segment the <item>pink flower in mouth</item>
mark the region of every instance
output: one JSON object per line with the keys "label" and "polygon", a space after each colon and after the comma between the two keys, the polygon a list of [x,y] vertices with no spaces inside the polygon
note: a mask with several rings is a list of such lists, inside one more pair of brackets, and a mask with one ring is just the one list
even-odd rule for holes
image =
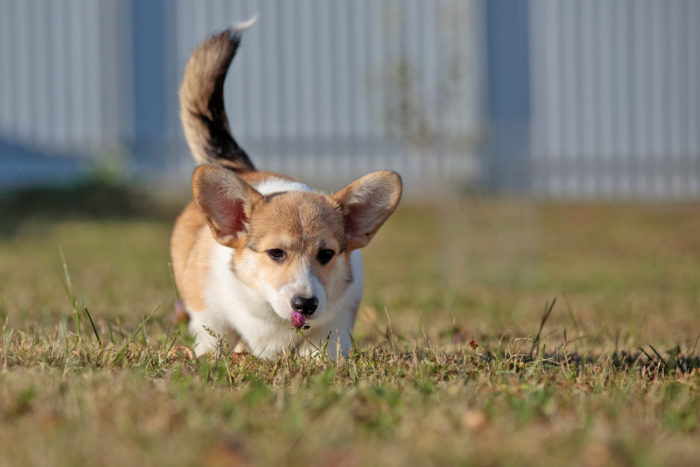
{"label": "pink flower in mouth", "polygon": [[294,328],[299,329],[303,328],[306,322],[306,317],[302,314],[297,311],[292,311],[291,314],[291,321]]}

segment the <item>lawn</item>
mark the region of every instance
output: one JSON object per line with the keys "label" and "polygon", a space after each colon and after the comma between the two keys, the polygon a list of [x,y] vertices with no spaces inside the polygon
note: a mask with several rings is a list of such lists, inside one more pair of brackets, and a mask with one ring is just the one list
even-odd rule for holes
{"label": "lawn", "polygon": [[274,363],[231,352],[224,346],[217,353],[193,360],[186,351],[191,342],[169,319],[176,296],[169,273],[168,238],[179,203],[151,201],[143,194],[112,185],[91,184],[70,190],[29,192],[0,199],[0,465],[237,465],[244,464],[333,465],[692,465],[700,458],[700,208],[699,204],[564,204],[513,200],[453,197],[437,202],[406,201],[365,251],[366,291],[355,331],[355,346],[349,358],[336,362],[287,355]]}

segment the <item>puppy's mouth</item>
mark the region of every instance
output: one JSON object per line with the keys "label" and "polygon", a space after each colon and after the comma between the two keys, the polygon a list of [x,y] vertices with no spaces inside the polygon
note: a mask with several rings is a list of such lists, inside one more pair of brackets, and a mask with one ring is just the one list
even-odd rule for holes
{"label": "puppy's mouth", "polygon": [[292,326],[296,329],[309,329],[310,326],[306,324],[307,322],[307,316],[293,309],[290,316]]}

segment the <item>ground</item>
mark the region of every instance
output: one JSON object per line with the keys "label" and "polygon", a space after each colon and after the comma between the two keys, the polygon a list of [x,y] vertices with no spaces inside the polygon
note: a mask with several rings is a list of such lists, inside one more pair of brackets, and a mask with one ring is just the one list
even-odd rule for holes
{"label": "ground", "polygon": [[191,343],[169,319],[176,297],[168,266],[168,238],[178,203],[156,203],[120,186],[87,185],[70,190],[25,192],[0,201],[0,465],[237,465],[244,464],[335,465],[497,465],[691,465],[700,457],[700,355],[700,204],[586,204],[452,197],[433,202],[406,201],[365,251],[366,289],[350,358],[336,362],[287,355],[275,363],[231,352],[223,344],[218,353],[193,360],[187,348]]}

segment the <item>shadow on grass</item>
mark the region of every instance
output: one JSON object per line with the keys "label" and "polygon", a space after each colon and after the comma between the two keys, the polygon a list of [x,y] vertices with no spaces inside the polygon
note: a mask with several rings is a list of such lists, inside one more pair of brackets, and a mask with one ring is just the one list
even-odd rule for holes
{"label": "shadow on grass", "polygon": [[30,222],[52,223],[73,220],[101,220],[140,219],[173,220],[181,207],[157,201],[145,191],[123,183],[105,180],[95,177],[68,185],[36,187],[21,189],[0,195],[0,236],[12,236],[23,223]]}
{"label": "shadow on grass", "polygon": [[499,349],[495,352],[488,349],[481,357],[487,362],[508,361],[508,370],[517,370],[520,364],[539,363],[543,366],[552,366],[578,370],[587,365],[610,365],[614,368],[626,370],[637,367],[648,379],[675,373],[685,375],[691,374],[700,368],[700,356],[696,352],[700,336],[695,340],[694,345],[683,352],[679,344],[665,351],[666,358],[651,344],[647,344],[648,351],[641,347],[634,351],[619,350],[616,343],[615,350],[612,354],[604,355],[582,354],[576,351],[569,353],[566,338],[566,334],[564,330],[564,343],[560,345],[553,351],[546,352],[541,339],[543,329],[551,314],[557,301],[555,297],[551,302],[546,302],[537,332],[531,343],[530,352],[524,352]]}
{"label": "shadow on grass", "polygon": [[637,350],[616,350],[611,354],[602,354],[580,353],[576,351],[568,352],[561,348],[551,352],[547,352],[534,356],[532,354],[512,352],[501,349],[492,350],[486,349],[480,356],[487,364],[499,363],[510,371],[517,372],[522,371],[525,365],[538,364],[545,368],[563,368],[577,373],[586,367],[602,369],[606,367],[627,371],[635,368],[648,378],[658,378],[667,375],[688,375],[700,369],[700,357],[694,349],[683,352],[679,346],[666,350],[664,358],[653,346],[649,345],[649,352],[640,346]]}

